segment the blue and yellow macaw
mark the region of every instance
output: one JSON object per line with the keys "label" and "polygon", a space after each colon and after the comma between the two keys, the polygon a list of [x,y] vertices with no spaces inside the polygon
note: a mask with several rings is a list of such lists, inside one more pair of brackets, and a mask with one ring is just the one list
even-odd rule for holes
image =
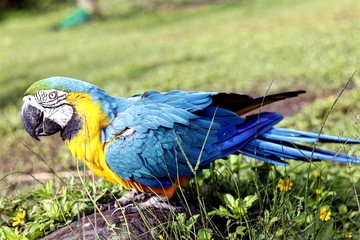
{"label": "blue and yellow macaw", "polygon": [[178,91],[162,92],[152,91],[126,98],[112,97],[95,85],[78,80],[62,77],[51,77],[37,82],[28,88],[23,99],[21,114],[23,125],[28,134],[39,141],[39,136],[47,136],[59,132],[74,157],[78,158],[97,175],[111,182],[120,184],[127,188],[134,188],[141,192],[151,192],[171,198],[177,185],[183,184],[197,172],[209,167],[212,162],[220,158],[225,158],[231,154],[241,154],[273,164],[286,165],[285,158],[304,161],[316,161],[327,160],[345,163],[360,163],[360,158],[299,144],[306,143],[327,142],[345,144],[360,143],[359,140],[273,127],[284,118],[277,112],[261,112],[247,116],[243,115],[264,105],[288,98],[295,97],[305,92],[301,91],[286,92],[257,98],[242,94],[211,92],[192,92]]}

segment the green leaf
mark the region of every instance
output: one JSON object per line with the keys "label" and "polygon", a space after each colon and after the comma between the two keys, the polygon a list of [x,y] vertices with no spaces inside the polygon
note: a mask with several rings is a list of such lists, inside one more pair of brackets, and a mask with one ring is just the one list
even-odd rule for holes
{"label": "green leaf", "polygon": [[0,239],[23,240],[28,240],[28,238],[23,234],[19,234],[18,229],[16,228],[10,228],[6,226],[2,226],[0,229]]}
{"label": "green leaf", "polygon": [[236,229],[236,233],[239,235],[244,236],[245,235],[244,230],[247,228],[244,226],[238,226]]}
{"label": "green leaf", "polygon": [[269,221],[270,215],[269,211],[266,209],[265,208],[264,215],[264,219],[267,223]]}
{"label": "green leaf", "polygon": [[284,233],[284,229],[283,228],[279,228],[281,229],[276,230],[276,235],[277,237],[281,237]]}
{"label": "green leaf", "polygon": [[339,213],[343,215],[349,214],[348,213],[348,207],[344,204],[340,204],[338,207]]}
{"label": "green leaf", "polygon": [[331,220],[329,221],[324,223],[320,225],[320,227],[317,237],[316,235],[316,239],[333,239],[334,233],[335,233],[333,227],[333,221]]}
{"label": "green leaf", "polygon": [[200,240],[209,240],[213,239],[212,234],[212,230],[207,228],[202,228],[198,231],[197,235],[197,239]]}
{"label": "green leaf", "polygon": [[209,216],[213,215],[217,215],[221,217],[229,217],[233,218],[233,216],[225,207],[221,206],[220,205],[219,209],[216,209],[208,213]]}
{"label": "green leaf", "polygon": [[246,208],[247,208],[251,207],[256,200],[258,200],[258,196],[256,195],[250,195],[246,197],[245,197],[244,201],[246,204],[245,203]]}
{"label": "green leaf", "polygon": [[37,239],[43,236],[44,234],[44,229],[46,226],[46,224],[37,222],[33,222],[32,224],[31,222],[31,226],[29,230],[29,233],[27,234],[30,239]]}
{"label": "green leaf", "polygon": [[184,213],[180,213],[176,215],[177,222],[181,223],[185,223],[186,219],[186,214]]}
{"label": "green leaf", "polygon": [[200,215],[198,214],[191,216],[186,222],[186,226],[189,231],[194,225],[197,221],[197,220]]}
{"label": "green leaf", "polygon": [[52,200],[45,200],[42,202],[42,206],[44,210],[44,215],[48,216],[51,220],[63,220],[62,214],[61,213],[59,204],[56,201]]}
{"label": "green leaf", "polygon": [[229,209],[233,209],[238,206],[235,205],[237,205],[236,202],[235,198],[230,194],[225,194],[224,199],[227,207],[231,208]]}

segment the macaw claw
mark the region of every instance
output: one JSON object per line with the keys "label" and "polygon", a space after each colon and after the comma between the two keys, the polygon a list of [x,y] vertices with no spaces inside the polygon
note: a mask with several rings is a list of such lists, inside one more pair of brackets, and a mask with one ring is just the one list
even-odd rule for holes
{"label": "macaw claw", "polygon": [[141,210],[151,208],[166,210],[177,212],[181,212],[184,208],[177,206],[172,206],[170,203],[168,198],[163,196],[157,195],[153,193],[149,193],[139,192],[134,189],[132,189],[115,202],[116,209],[112,212],[112,216],[116,214],[117,212],[121,211],[126,214],[136,212],[140,209]]}

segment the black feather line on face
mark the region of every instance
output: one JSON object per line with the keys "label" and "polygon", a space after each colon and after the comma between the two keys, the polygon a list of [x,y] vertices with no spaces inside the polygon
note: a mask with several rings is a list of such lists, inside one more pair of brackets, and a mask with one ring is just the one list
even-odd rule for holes
{"label": "black feather line on face", "polygon": [[77,115],[76,111],[74,110],[72,117],[65,127],[63,129],[61,132],[61,136],[64,142],[66,140],[71,140],[72,137],[76,136],[78,132],[82,129],[83,122]]}

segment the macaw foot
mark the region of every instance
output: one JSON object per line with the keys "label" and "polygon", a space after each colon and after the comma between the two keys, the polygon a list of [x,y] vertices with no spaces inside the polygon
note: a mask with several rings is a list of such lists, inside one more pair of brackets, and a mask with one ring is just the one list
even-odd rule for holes
{"label": "macaw foot", "polygon": [[[146,196],[144,195],[147,193],[144,193],[140,192],[135,189],[131,189],[131,190],[127,192],[119,199],[115,202],[115,207],[126,206],[127,205],[132,204],[130,203],[135,202],[139,201],[144,200]],[[119,205],[120,203],[120,206]]]}
{"label": "macaw foot", "polygon": [[115,204],[116,209],[113,211],[112,215],[119,211],[125,211],[125,213],[129,213],[141,209],[150,208],[163,209],[171,211],[179,212],[182,208],[178,206],[172,206],[169,202],[167,197],[162,196],[151,193],[138,192],[137,190],[133,189],[132,190],[123,195]]}

